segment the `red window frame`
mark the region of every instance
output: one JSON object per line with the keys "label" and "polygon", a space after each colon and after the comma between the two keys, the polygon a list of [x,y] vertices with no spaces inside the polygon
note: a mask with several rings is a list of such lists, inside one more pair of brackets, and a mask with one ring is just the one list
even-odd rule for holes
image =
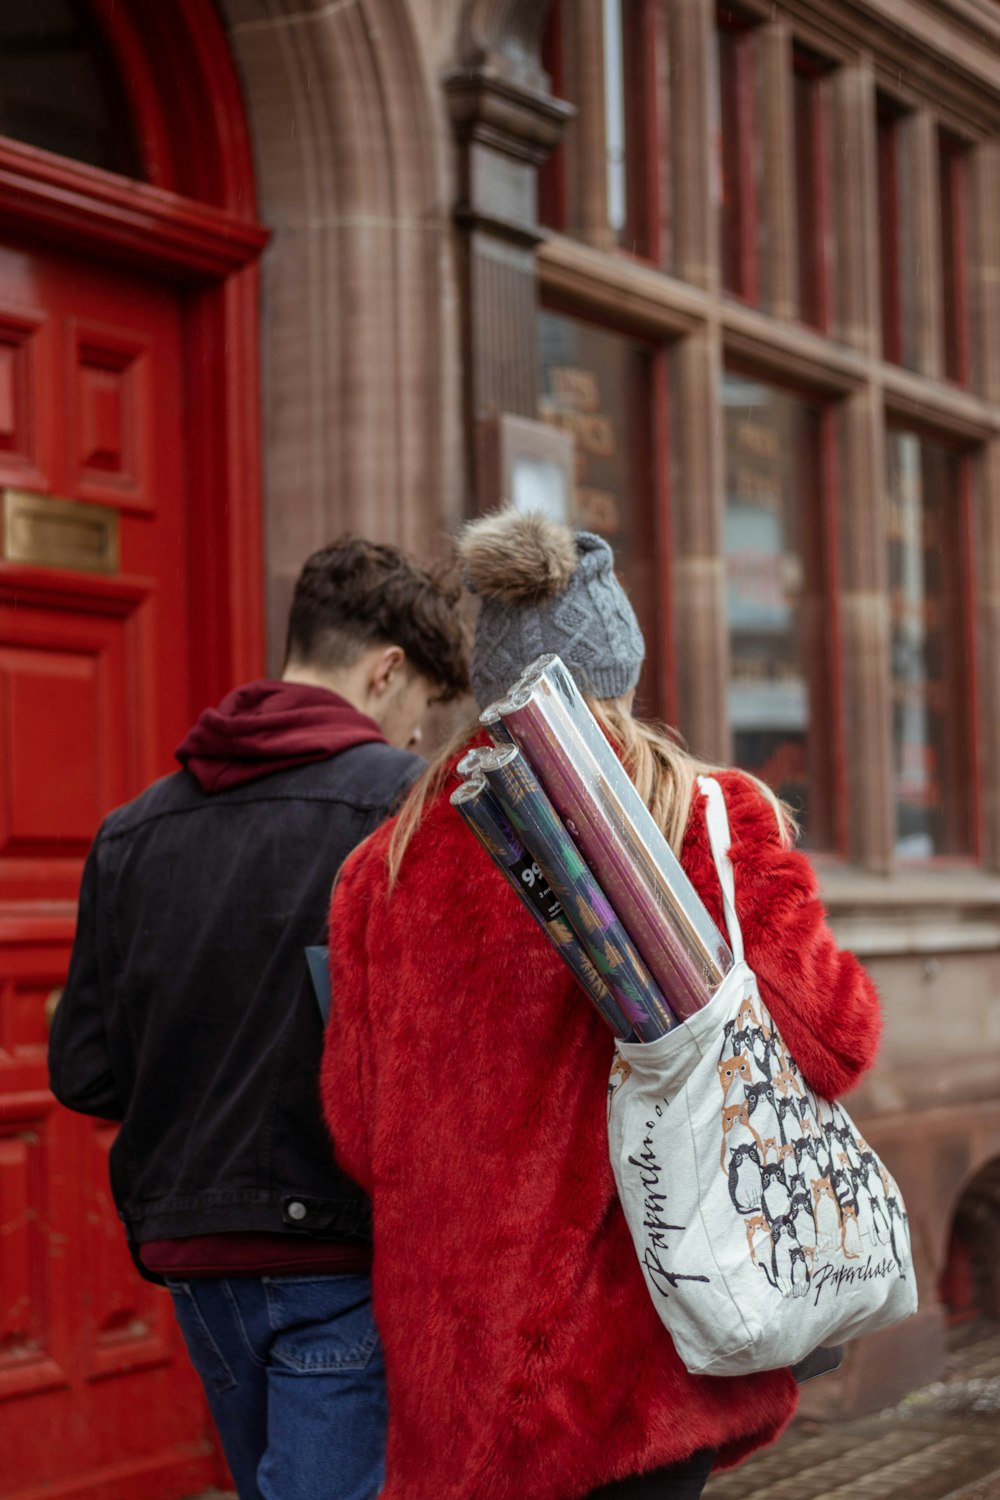
{"label": "red window frame", "polygon": [[[662,121],[657,84],[661,51],[660,13],[657,0],[622,0],[622,21],[626,195],[626,221],[616,233],[618,252],[645,263],[660,265],[662,245],[660,167]],[[538,215],[541,225],[561,233],[573,234],[564,145],[558,146],[538,172]],[[556,97],[569,97],[575,92],[565,68],[563,0],[555,0],[542,38],[541,59]]]}
{"label": "red window frame", "polygon": [[626,223],[619,236],[619,250],[637,259],[659,264],[661,257],[661,204],[660,181],[661,123],[657,83],[660,46],[659,9],[653,0],[623,0],[623,66],[626,118]]}
{"label": "red window frame", "polygon": [[828,165],[829,131],[828,109],[823,90],[823,80],[830,70],[830,63],[803,48],[795,47],[793,55],[793,107],[796,192],[796,224],[799,280],[799,309],[801,321],[823,332],[829,328],[831,311],[831,283],[828,251],[831,223],[830,203],[831,199]]}
{"label": "red window frame", "polygon": [[754,20],[728,4],[719,4],[716,14],[721,185],[722,199],[720,218],[720,260],[722,289],[748,303],[757,304],[760,292],[759,243],[759,216],[755,176],[757,144]]}
{"label": "red window frame", "polygon": [[962,386],[968,385],[970,376],[969,345],[969,315],[966,268],[967,220],[967,142],[939,127],[938,136],[938,156],[941,238],[941,259],[943,330],[943,365],[946,378]]}
{"label": "red window frame", "polygon": [[977,609],[974,480],[975,451],[952,435],[902,417],[889,416],[887,423],[887,437],[896,431],[954,453],[959,465],[958,491],[956,499],[957,525],[955,598],[959,601],[954,626],[956,653],[961,653],[957,682],[952,683],[955,704],[965,706],[965,712],[953,716],[960,724],[959,776],[967,778],[967,792],[961,814],[965,823],[967,852],[911,858],[894,855],[896,862],[910,869],[966,867],[980,863],[984,857],[982,753],[981,749],[979,643],[976,622]]}
{"label": "red window frame", "polygon": [[632,427],[630,438],[633,452],[641,453],[648,466],[649,486],[645,498],[653,549],[655,585],[641,609],[653,619],[653,632],[645,631],[647,653],[642,682],[643,694],[636,707],[641,716],[676,724],[680,704],[673,616],[672,562],[673,518],[670,481],[671,469],[669,342],[647,336],[625,322],[600,317],[568,299],[547,295],[540,300],[538,310],[585,325],[599,333],[628,340],[650,354],[648,423],[640,402],[631,407]]}
{"label": "red window frame", "polygon": [[876,105],[876,127],[878,183],[880,291],[881,309],[882,355],[888,363],[902,364],[903,345],[902,334],[902,273],[899,174],[899,128],[902,112],[893,101],[879,94]]}
{"label": "red window frame", "polygon": [[809,850],[809,858],[820,865],[844,862],[850,858],[847,811],[848,801],[842,630],[839,605],[841,590],[840,555],[840,523],[838,497],[838,404],[825,393],[796,383],[743,360],[726,358],[724,371],[755,381],[810,405],[819,414],[820,440],[816,458],[818,505],[808,527],[802,561],[816,581],[815,597],[819,600],[828,625],[824,633],[825,651],[820,659],[807,659],[803,663],[811,704],[817,702],[830,731],[809,736],[809,776],[820,794],[830,796],[829,841]]}

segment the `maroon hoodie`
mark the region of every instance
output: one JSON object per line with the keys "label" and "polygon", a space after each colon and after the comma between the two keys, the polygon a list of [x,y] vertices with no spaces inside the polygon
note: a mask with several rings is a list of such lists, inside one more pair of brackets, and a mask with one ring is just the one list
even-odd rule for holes
{"label": "maroon hoodie", "polygon": [[331,757],[341,751],[366,742],[387,742],[378,725],[339,695],[324,688],[278,680],[260,680],[233,689],[216,708],[205,709],[176,751],[176,758],[196,777],[205,793],[218,792],[273,773]]}

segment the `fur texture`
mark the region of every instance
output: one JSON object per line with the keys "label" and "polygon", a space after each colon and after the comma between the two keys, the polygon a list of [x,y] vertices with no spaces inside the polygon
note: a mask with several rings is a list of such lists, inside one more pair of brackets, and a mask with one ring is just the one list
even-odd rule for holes
{"label": "fur texture", "polygon": [[458,553],[467,585],[476,593],[504,604],[535,605],[558,597],[567,587],[579,561],[575,540],[569,529],[538,514],[527,514],[508,509],[470,522],[459,536]]}
{"label": "fur texture", "polygon": [[[717,1446],[724,1466],[777,1437],[794,1412],[797,1388],[787,1371],[730,1379],[693,1378],[683,1368],[649,1298],[616,1196],[606,1146],[606,1093],[613,1039],[449,804],[446,791],[429,809],[408,851],[396,892],[385,900],[387,824],[345,864],[332,905],[333,1012],[323,1069],[324,1105],[342,1164],[374,1197],[374,1305],[385,1348],[390,1416],[385,1500],[575,1500],[598,1486],[679,1460],[700,1447]],[[722,774],[732,829],[737,898],[750,963],[791,1049],[815,1088],[834,1095],[851,1086],[874,1056],[879,1030],[876,994],[855,959],[835,948],[806,858],[780,848],[772,810],[744,776]],[[682,862],[717,922],[723,919],[700,795],[692,811]]]}

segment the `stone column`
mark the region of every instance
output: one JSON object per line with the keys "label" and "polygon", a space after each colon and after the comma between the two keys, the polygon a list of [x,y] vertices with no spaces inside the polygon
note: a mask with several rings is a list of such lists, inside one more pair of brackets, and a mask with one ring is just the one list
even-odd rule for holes
{"label": "stone column", "polygon": [[[984,447],[978,464],[974,494],[978,523],[976,534],[977,637],[979,642],[980,694],[980,763],[983,788],[984,853],[992,868],[1000,871],[1000,742],[994,728],[1000,721],[1000,440],[994,439]],[[992,403],[1000,403],[1000,143],[990,140],[971,152],[971,223],[974,231],[971,245],[970,308],[973,376],[979,393]]]}
{"label": "stone column", "polygon": [[944,348],[941,219],[937,125],[931,113],[921,110],[899,121],[901,203],[900,207],[902,356],[904,363],[932,378],[944,377]]}
{"label": "stone column", "polygon": [[879,255],[874,73],[866,63],[840,69],[834,82],[834,126],[838,143],[833,189],[839,236],[837,319],[841,338],[871,358],[870,379],[864,389],[846,399],[841,413],[839,494],[840,530],[840,620],[843,670],[848,844],[851,860],[874,872],[889,872],[895,843],[890,700],[890,609],[888,589],[885,511],[884,419],[876,359],[880,344]]}
{"label": "stone column", "polygon": [[543,0],[474,0],[466,6],[460,44],[461,67],[445,76],[444,87],[460,152],[459,193],[455,216],[461,230],[463,329],[468,491],[474,494],[477,423],[507,413],[534,418],[537,413],[536,287],[535,249],[541,238],[536,212],[537,168],[560,138],[573,108],[552,97],[537,55],[549,5]]}
{"label": "stone column", "polygon": [[728,718],[729,649],[727,624],[725,563],[723,553],[724,476],[716,417],[719,412],[720,359],[718,329],[708,328],[681,341],[672,355],[675,375],[671,425],[679,472],[674,524],[675,630],[680,711],[678,726],[695,754],[724,763],[730,762],[732,749]]}
{"label": "stone column", "polygon": [[712,292],[718,288],[719,279],[718,213],[721,189],[721,162],[718,158],[718,143],[712,140],[712,101],[716,88],[713,40],[715,7],[711,0],[660,0],[666,11],[670,114],[668,129],[672,171],[670,269],[680,278]]}
{"label": "stone column", "polygon": [[895,842],[895,807],[892,776],[890,637],[891,626],[886,538],[884,433],[880,391],[871,385],[846,400],[842,414],[840,609],[843,673],[843,711],[845,716],[847,813],[849,851],[852,861],[875,873],[890,873]]}
{"label": "stone column", "polygon": [[605,94],[603,9],[602,0],[573,0],[572,4],[564,5],[561,18],[567,76],[574,80],[577,117],[566,139],[568,231],[599,250],[614,249],[615,236],[609,225],[608,198],[606,101]]}
{"label": "stone column", "polygon": [[790,320],[799,316],[798,259],[794,141],[794,116],[792,35],[786,22],[779,20],[761,27],[756,31],[759,87],[759,114],[763,172],[760,195],[762,303],[776,317]]}
{"label": "stone column", "polygon": [[846,343],[862,353],[875,357],[880,346],[880,328],[877,151],[875,124],[875,78],[870,64],[840,67],[831,80],[831,114],[836,150],[831,153],[833,209],[837,230],[837,257],[832,331]]}

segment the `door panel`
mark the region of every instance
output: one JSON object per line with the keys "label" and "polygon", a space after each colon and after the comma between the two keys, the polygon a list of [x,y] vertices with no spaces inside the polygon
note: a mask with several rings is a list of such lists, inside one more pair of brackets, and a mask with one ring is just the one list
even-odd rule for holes
{"label": "door panel", "polygon": [[[20,1500],[50,1487],[65,1500],[148,1500],[194,1492],[214,1478],[216,1462],[200,1389],[183,1352],[166,1292],[141,1280],[132,1264],[109,1195],[107,1160],[115,1126],[74,1115],[58,1106],[47,1091],[46,1016],[66,973],[82,861],[103,816],[173,766],[172,751],[188,726],[190,712],[181,293],[170,284],[60,253],[0,245],[0,485],[99,508],[119,526],[120,566],[112,575],[0,561],[0,1496]],[[65,512],[46,511],[31,524],[58,526]]]}

